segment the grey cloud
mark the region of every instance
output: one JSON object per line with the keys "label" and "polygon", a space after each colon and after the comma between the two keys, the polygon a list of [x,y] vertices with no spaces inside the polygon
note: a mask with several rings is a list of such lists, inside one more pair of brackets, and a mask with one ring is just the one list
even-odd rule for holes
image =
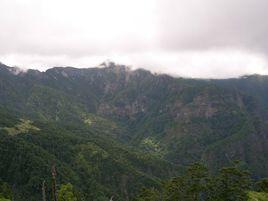
{"label": "grey cloud", "polygon": [[156,71],[195,77],[228,77],[248,73],[268,73],[267,63],[268,53],[268,22],[266,24],[268,0],[144,0],[93,0],[89,1],[75,0],[0,0],[0,60],[11,65],[26,65],[30,67],[41,65],[45,68],[52,65],[71,65],[79,67],[85,67],[94,63],[99,63],[103,59],[109,59],[125,63],[130,65],[146,67]]}
{"label": "grey cloud", "polygon": [[[268,0],[158,0],[154,1],[156,9],[153,21],[156,25],[156,36],[149,39],[155,45],[149,46],[152,50],[156,49],[175,50],[199,50],[211,48],[230,48],[243,49],[263,52],[268,54],[268,23],[265,22],[268,17],[267,11],[268,5]],[[72,17],[64,22],[64,17],[54,16],[49,11],[44,9],[45,1],[40,0],[32,1],[30,0],[28,4],[17,3],[21,1],[14,0],[15,3],[9,3],[12,1],[2,0],[0,11],[0,21],[2,30],[0,34],[0,40],[1,44],[0,49],[0,54],[21,53],[30,54],[30,53],[51,55],[58,54],[62,54],[72,56],[81,56],[99,54],[108,54],[111,52],[130,52],[145,51],[149,49],[145,41],[139,41],[139,38],[127,33],[122,37],[106,42],[97,41],[91,37],[90,33],[85,33],[84,27],[91,27],[86,18],[80,27],[75,25],[80,19],[76,19],[76,15],[71,13],[68,15]],[[136,33],[145,33],[147,32],[138,26],[137,27]],[[107,30],[107,35],[115,30]],[[120,27],[123,34],[125,27]],[[58,6],[59,13],[62,12]],[[102,24],[99,26],[106,26],[106,24]],[[97,28],[93,26],[92,29]]]}
{"label": "grey cloud", "polygon": [[172,49],[197,49],[220,48],[234,48],[259,51],[266,53],[268,53],[268,24],[265,19],[268,19],[267,7],[268,9],[268,0],[204,0],[200,1],[196,0],[181,0],[177,1],[171,0],[163,1],[159,11],[161,25],[159,29],[160,33],[160,43],[163,48]]}

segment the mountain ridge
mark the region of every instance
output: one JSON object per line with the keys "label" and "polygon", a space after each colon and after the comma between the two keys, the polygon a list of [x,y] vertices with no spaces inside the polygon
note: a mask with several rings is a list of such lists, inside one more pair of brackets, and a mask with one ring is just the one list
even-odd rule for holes
{"label": "mountain ridge", "polygon": [[145,68],[136,68],[134,69],[130,67],[132,66],[122,64],[118,64],[114,62],[110,61],[111,62],[104,62],[99,65],[90,67],[85,67],[81,68],[73,66],[58,66],[50,67],[45,70],[41,71],[36,68],[23,68],[16,66],[8,66],[0,61],[0,67],[5,67],[9,69],[16,69],[20,71],[18,72],[25,72],[29,71],[39,73],[44,73],[51,70],[56,69],[65,70],[63,69],[80,70],[97,69],[107,68],[116,69],[123,69],[126,71],[145,71],[150,73],[154,75],[160,75],[169,76],[173,78],[191,79],[196,80],[208,80],[206,81],[212,80],[210,81],[217,80],[228,80],[243,79],[241,78],[246,79],[252,77],[268,77],[268,75],[264,74],[255,74],[257,73],[240,75],[236,77],[216,78],[206,78],[190,77],[186,77],[178,75],[173,75],[169,73],[159,72],[153,72]]}
{"label": "mountain ridge", "polygon": [[[72,125],[76,128],[82,127],[90,130],[88,137],[95,135],[105,139],[100,142],[107,144],[106,138],[119,143],[118,147],[125,145],[130,148],[129,153],[133,147],[142,152],[172,164],[173,168],[184,167],[195,162],[204,162],[212,172],[221,167],[229,165],[235,160],[240,160],[243,168],[251,171],[254,178],[268,177],[268,97],[265,93],[268,89],[268,77],[257,75],[245,76],[241,78],[223,79],[197,79],[175,78],[165,74],[154,74],[144,69],[131,70],[127,67],[114,64],[109,67],[98,68],[78,69],[71,67],[56,67],[43,72],[31,70],[17,74],[7,66],[0,65],[0,101],[1,107],[13,116],[49,125],[57,124],[58,130],[70,130],[77,135],[73,130]],[[21,124],[17,122],[5,127],[10,130],[21,128]],[[30,140],[34,135],[27,133],[13,137],[14,139],[28,136]],[[134,157],[130,157],[129,163],[141,163]],[[142,174],[150,175],[150,168]],[[90,150],[99,148],[90,145]],[[101,160],[100,165],[108,165]],[[122,198],[125,194],[117,194]],[[154,167],[144,162],[146,166]],[[106,187],[111,190],[115,187]],[[58,138],[55,134],[52,138]],[[112,148],[107,152],[113,152]],[[41,138],[40,142],[46,139]]]}

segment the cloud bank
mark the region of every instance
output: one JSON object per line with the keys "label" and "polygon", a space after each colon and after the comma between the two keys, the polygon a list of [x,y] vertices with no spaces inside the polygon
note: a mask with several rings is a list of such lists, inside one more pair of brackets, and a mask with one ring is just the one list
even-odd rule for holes
{"label": "cloud bank", "polygon": [[240,75],[253,73],[268,74],[267,58],[268,54],[268,25],[265,21],[268,16],[266,10],[268,6],[268,0],[205,0],[201,1],[193,0],[112,0],[11,0],[0,0],[0,61],[12,65],[16,65],[26,68],[37,68],[41,70],[54,66],[65,66],[88,67],[95,66],[107,59],[130,65],[134,68],[141,67],[154,71],[189,77],[214,78],[235,77]]}

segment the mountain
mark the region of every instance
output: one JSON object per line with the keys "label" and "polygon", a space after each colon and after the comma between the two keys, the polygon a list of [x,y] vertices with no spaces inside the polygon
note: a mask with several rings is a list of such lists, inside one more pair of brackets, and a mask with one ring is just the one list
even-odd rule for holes
{"label": "mountain", "polygon": [[51,185],[51,168],[54,164],[57,169],[57,180],[58,184],[72,183],[86,200],[106,200],[113,196],[116,200],[128,200],[138,193],[141,187],[156,187],[160,185],[160,179],[174,175],[176,169],[170,163],[117,142],[113,139],[108,137],[100,129],[86,126],[67,125],[49,122],[33,121],[10,116],[10,112],[1,109],[0,128],[0,175],[1,181],[11,184],[15,200],[41,200],[41,190],[43,181],[45,180],[49,189]]}
{"label": "mountain", "polygon": [[[137,190],[137,185],[141,184],[157,186],[160,178],[172,176],[183,167],[194,162],[200,161],[206,164],[212,172],[237,160],[241,160],[244,168],[250,170],[255,178],[268,177],[268,108],[267,101],[268,77],[257,75],[246,76],[235,79],[211,80],[177,78],[161,74],[155,74],[142,69],[132,70],[125,66],[111,63],[104,65],[100,68],[79,69],[71,67],[55,67],[43,72],[35,70],[23,71],[0,64],[0,103],[5,115],[1,115],[1,138],[3,146],[10,142],[12,145],[1,148],[6,151],[0,161],[11,161],[10,156],[24,151],[30,161],[42,160],[44,172],[38,172],[36,178],[40,178],[48,175],[50,170],[48,166],[53,160],[64,171],[70,171],[60,178],[65,183],[69,181],[82,189],[82,183],[100,188],[102,192],[107,192],[104,196],[108,196],[115,194],[122,199],[130,198]],[[28,175],[33,171],[32,167],[24,173],[21,168],[11,169],[12,164],[8,163],[1,169],[1,179],[14,185],[15,179],[4,177],[15,172],[29,176],[18,185],[28,188],[36,183],[30,180],[36,177]],[[96,190],[78,189],[89,196]],[[22,167],[29,162],[23,161],[15,164]],[[36,186],[36,195],[40,187]],[[92,173],[97,169],[99,174]],[[93,170],[85,170],[92,166]],[[98,166],[91,165],[97,162]],[[108,154],[109,161],[105,159]],[[35,182],[41,185],[41,181]]]}

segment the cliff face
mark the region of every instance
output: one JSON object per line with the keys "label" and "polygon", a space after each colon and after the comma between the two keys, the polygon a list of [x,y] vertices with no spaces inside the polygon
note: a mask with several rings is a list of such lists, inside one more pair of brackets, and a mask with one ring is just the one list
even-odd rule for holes
{"label": "cliff face", "polygon": [[226,80],[200,80],[176,78],[165,75],[156,75],[141,69],[133,71],[124,66],[119,66],[112,63],[101,68],[80,69],[72,68],[53,68],[44,72],[34,71],[20,72],[16,73],[7,66],[2,65],[0,73],[0,102],[2,106],[23,115],[48,121],[53,120],[61,122],[69,122],[84,123],[89,115],[113,121],[115,125],[121,128],[121,132],[118,132],[117,138],[146,151],[152,152],[177,164],[184,165],[201,160],[205,162],[213,169],[238,159],[243,161],[245,166],[253,170],[255,176],[268,176],[268,164],[267,127],[268,113],[266,89],[268,89],[268,78],[264,76],[252,76]]}

